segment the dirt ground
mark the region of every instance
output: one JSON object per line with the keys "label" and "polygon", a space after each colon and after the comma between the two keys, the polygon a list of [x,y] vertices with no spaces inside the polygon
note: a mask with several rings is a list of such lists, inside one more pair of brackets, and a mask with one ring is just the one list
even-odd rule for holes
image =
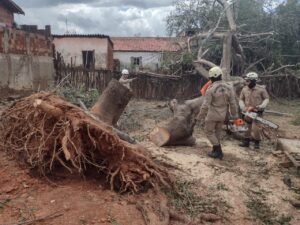
{"label": "dirt ground", "polygon": [[[282,154],[274,151],[276,147],[274,141],[264,140],[261,150],[257,151],[239,148],[237,141],[227,136],[224,131],[223,145],[225,156],[222,161],[208,158],[207,154],[210,150],[210,146],[206,139],[201,127],[196,127],[195,134],[198,143],[193,147],[172,147],[160,148],[155,146],[149,141],[148,136],[157,123],[169,118],[171,114],[165,102],[142,101],[134,100],[128,106],[119,123],[120,128],[128,132],[150,151],[154,160],[165,165],[177,179],[177,187],[181,195],[179,196],[169,191],[162,193],[154,190],[138,195],[119,195],[108,190],[104,180],[100,180],[95,178],[60,175],[46,178],[38,176],[19,165],[4,152],[0,152],[0,225],[17,224],[70,224],[141,225],[145,224],[155,225],[166,224],[164,219],[165,214],[161,204],[167,197],[171,208],[179,214],[202,219],[196,224],[226,224],[230,225],[253,224],[300,224],[300,212],[295,202],[300,201],[300,173],[290,165]],[[265,116],[281,126],[280,136],[300,139],[300,127],[292,125],[295,116],[289,117]],[[271,109],[296,115],[300,105],[297,101],[294,105],[282,106],[282,103],[271,103]],[[188,224],[174,219],[170,221],[170,225]],[[7,107],[0,104],[0,111]]]}

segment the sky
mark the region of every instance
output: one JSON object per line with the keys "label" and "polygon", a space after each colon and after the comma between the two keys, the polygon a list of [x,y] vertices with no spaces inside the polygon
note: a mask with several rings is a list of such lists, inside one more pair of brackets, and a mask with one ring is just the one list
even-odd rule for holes
{"label": "sky", "polygon": [[113,36],[167,36],[165,19],[172,8],[172,4],[173,0],[13,0],[25,11],[25,16],[16,14],[15,19],[18,24],[29,24],[38,25],[40,29],[47,25],[51,25],[53,35],[54,34],[77,33],[78,34],[103,34]]}

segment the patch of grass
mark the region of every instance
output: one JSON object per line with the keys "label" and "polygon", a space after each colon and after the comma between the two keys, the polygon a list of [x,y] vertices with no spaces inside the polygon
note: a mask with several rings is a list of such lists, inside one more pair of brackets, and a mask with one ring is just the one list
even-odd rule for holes
{"label": "patch of grass", "polygon": [[1,201],[0,202],[0,210],[3,210],[6,206],[11,200],[12,199],[5,199]]}
{"label": "patch of grass", "polygon": [[112,225],[121,225],[118,221],[113,218],[110,218],[109,221]]}
{"label": "patch of grass", "polygon": [[220,212],[225,213],[228,211],[229,206],[223,201],[219,199],[216,199],[216,196],[207,195],[205,196],[200,196],[193,191],[194,182],[188,181],[177,181],[175,185],[175,190],[170,192],[166,193],[169,198],[171,203],[176,209],[180,210],[184,210],[188,215],[192,217],[196,217],[200,213],[210,213],[218,215]]}
{"label": "patch of grass", "polygon": [[84,219],[80,219],[80,223],[84,225],[88,223],[88,221]]}
{"label": "patch of grass", "polygon": [[87,91],[83,89],[76,90],[69,88],[61,88],[58,93],[68,101],[74,104],[78,104],[78,97],[84,103],[87,108],[89,108],[93,106],[96,102],[99,97],[99,94],[97,90],[95,89],[87,90]]}
{"label": "patch of grass", "polygon": [[274,210],[268,205],[266,201],[267,199],[265,194],[268,193],[261,189],[259,191],[249,190],[248,193],[249,200],[246,203],[247,208],[248,206],[249,213],[255,220],[259,220],[261,222],[266,225],[290,225],[291,217],[292,216],[283,215],[283,214],[278,217],[278,212]]}
{"label": "patch of grass", "polygon": [[281,225],[290,225],[290,223],[292,219],[292,217],[288,215],[282,215],[277,219],[277,223]]}
{"label": "patch of grass", "polygon": [[216,189],[218,190],[229,191],[229,189],[226,185],[222,183],[218,183]]}
{"label": "patch of grass", "polygon": [[291,123],[296,126],[300,126],[300,112],[299,112],[297,117],[293,120],[292,119]]}

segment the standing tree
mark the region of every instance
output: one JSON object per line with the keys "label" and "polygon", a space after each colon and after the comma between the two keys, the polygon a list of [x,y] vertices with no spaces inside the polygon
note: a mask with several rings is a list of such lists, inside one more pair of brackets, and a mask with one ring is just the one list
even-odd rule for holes
{"label": "standing tree", "polygon": [[176,0],[174,9],[169,15],[166,20],[169,34],[181,35],[181,31],[191,31],[185,45],[183,45],[188,52],[195,56],[194,61],[195,68],[204,76],[207,76],[207,69],[215,65],[220,65],[224,71],[226,80],[233,73],[239,75],[243,74],[245,70],[252,69],[263,61],[267,62],[270,61],[270,48],[274,45],[275,41],[273,37],[273,28],[274,3],[277,1],[271,0],[238,0],[234,1],[220,0],[211,1],[203,0],[194,0],[180,1]]}

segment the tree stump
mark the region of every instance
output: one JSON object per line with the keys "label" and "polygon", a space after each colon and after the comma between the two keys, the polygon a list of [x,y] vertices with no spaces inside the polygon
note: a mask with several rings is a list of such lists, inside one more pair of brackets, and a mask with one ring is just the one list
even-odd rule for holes
{"label": "tree stump", "polygon": [[174,113],[174,117],[170,120],[163,124],[156,127],[150,134],[150,140],[158,146],[177,145],[185,145],[189,146],[194,145],[196,140],[193,136],[193,131],[196,121],[196,117],[199,112],[201,106],[203,102],[203,97],[185,101],[183,104],[178,104],[177,100],[172,100],[170,103],[170,110]]}
{"label": "tree stump", "polygon": [[92,107],[90,111],[94,114],[101,120],[106,123],[110,125],[115,126],[120,117],[133,95],[132,91],[131,91],[126,87],[117,81],[118,80],[112,79],[114,80],[111,80],[107,87],[101,95],[96,104]]}

